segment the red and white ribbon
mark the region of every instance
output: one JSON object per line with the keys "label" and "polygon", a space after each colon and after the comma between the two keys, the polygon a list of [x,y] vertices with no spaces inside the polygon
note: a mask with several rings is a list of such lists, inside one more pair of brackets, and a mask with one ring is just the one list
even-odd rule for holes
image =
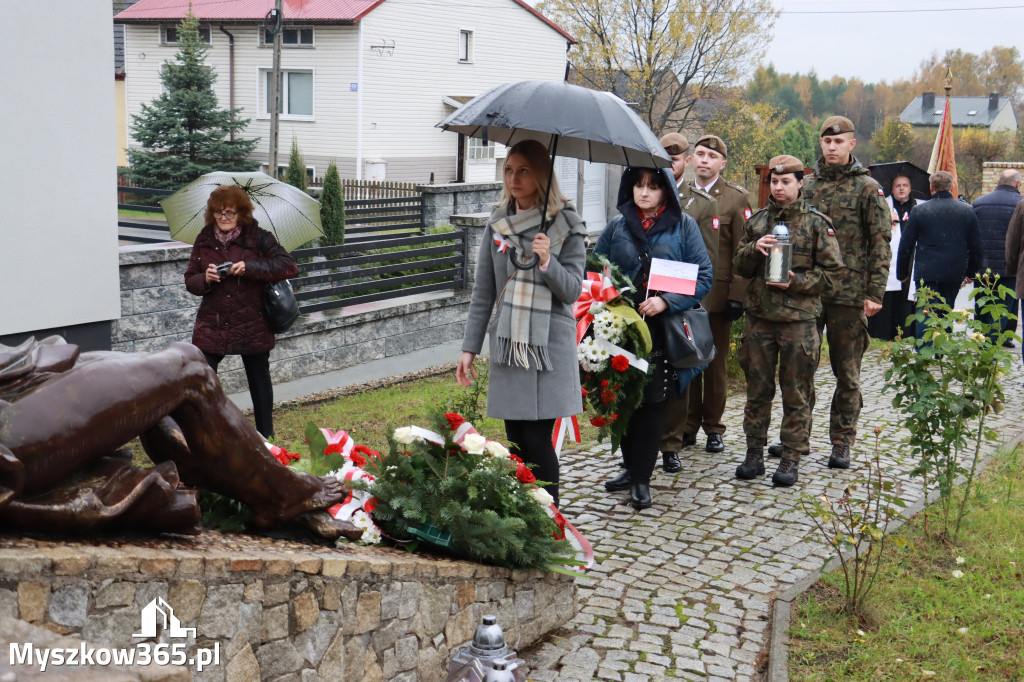
{"label": "red and white ribbon", "polygon": [[553,503],[546,510],[549,516],[554,520],[559,531],[556,535],[556,539],[567,539],[576,550],[581,569],[590,569],[594,563],[595,554],[592,546],[582,533],[569,523]]}
{"label": "red and white ribbon", "polygon": [[498,234],[493,234],[493,240],[496,245],[498,252],[504,254],[510,245],[508,241],[505,238]]}
{"label": "red and white ribbon", "polygon": [[577,415],[565,418],[558,418],[555,420],[552,441],[556,456],[560,456],[563,443],[567,435],[572,442],[581,443],[581,437],[580,428]]}
{"label": "red and white ribbon", "polygon": [[577,344],[579,344],[594,318],[591,310],[599,305],[612,300],[621,295],[614,287],[610,278],[604,275],[594,272],[586,272],[582,285],[582,293],[573,307],[573,314],[577,322]]}

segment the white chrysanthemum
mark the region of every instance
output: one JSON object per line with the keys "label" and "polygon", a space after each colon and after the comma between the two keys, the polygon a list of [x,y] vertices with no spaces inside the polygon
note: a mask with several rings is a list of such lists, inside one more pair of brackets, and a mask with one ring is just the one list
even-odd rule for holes
{"label": "white chrysanthemum", "polygon": [[381,538],[381,533],[365,511],[360,509],[354,512],[351,521],[356,527],[362,529],[363,533],[359,541],[366,544],[376,544],[380,542]]}
{"label": "white chrysanthemum", "polygon": [[487,439],[483,436],[479,434],[467,434],[463,440],[462,444],[464,449],[471,454],[483,454]]}
{"label": "white chrysanthemum", "polygon": [[499,443],[494,441],[487,441],[485,445],[486,451],[493,456],[508,458],[510,454],[509,450]]}
{"label": "white chrysanthemum", "polygon": [[593,321],[595,336],[613,343],[618,343],[625,328],[625,321],[619,316],[614,314],[607,310],[603,310],[596,314]]}
{"label": "white chrysanthemum", "polygon": [[593,338],[588,337],[582,340],[578,347],[578,358],[585,371],[596,372],[602,370],[608,354],[598,348]]}
{"label": "white chrysanthemum", "polygon": [[394,430],[393,438],[398,444],[407,445],[421,439],[414,434],[412,427],[401,427]]}

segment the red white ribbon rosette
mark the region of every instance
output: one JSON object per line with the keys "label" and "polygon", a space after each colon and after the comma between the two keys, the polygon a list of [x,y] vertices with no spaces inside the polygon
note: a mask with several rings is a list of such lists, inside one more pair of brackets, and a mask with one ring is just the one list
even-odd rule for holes
{"label": "red white ribbon rosette", "polygon": [[573,314],[577,322],[577,345],[581,341],[594,318],[592,309],[614,299],[620,295],[613,285],[610,278],[599,273],[593,272],[586,272],[582,285],[582,293],[573,307]]}
{"label": "red white ribbon rosette", "polygon": [[[375,500],[370,492],[362,490],[350,490],[341,504],[335,505],[327,511],[338,520],[351,522],[364,530],[361,541],[369,543],[380,542],[380,531],[369,516],[375,507]],[[330,474],[345,482],[358,480],[375,481],[374,477],[362,469],[354,456],[355,444],[347,432],[340,430],[336,432],[321,428],[321,432],[329,442],[324,453],[339,453],[345,457],[345,463],[342,468]]]}

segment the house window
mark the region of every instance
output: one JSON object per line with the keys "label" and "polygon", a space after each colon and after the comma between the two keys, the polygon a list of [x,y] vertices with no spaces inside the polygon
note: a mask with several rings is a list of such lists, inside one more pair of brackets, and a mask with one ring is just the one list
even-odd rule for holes
{"label": "house window", "polygon": [[[306,170],[307,182],[310,184],[314,184],[316,180],[315,170],[315,166],[306,166]],[[287,170],[287,164],[278,164],[278,171],[277,178],[283,181],[285,178]],[[269,174],[269,164],[261,164],[260,169],[263,172]]]}
{"label": "house window", "polygon": [[479,138],[472,137],[468,138],[467,161],[490,161],[495,159],[495,144],[491,142],[485,142]]}
{"label": "house window", "polygon": [[[309,70],[282,70],[279,84],[281,97],[278,111],[283,117],[304,120],[312,120],[314,116],[313,72]],[[261,116],[268,117],[271,110],[271,70],[262,69],[261,86],[263,90]]]}
{"label": "house window", "polygon": [[[282,30],[282,47],[314,47],[314,31],[313,27],[284,27]],[[262,33],[262,47],[272,47],[274,42],[274,37],[272,31],[266,30]]]}
{"label": "house window", "polygon": [[[177,45],[179,40],[179,32],[177,26],[161,26],[160,33],[161,43],[165,45]],[[211,44],[211,29],[207,26],[200,26],[198,29],[199,36],[201,41],[206,44]]]}
{"label": "house window", "polygon": [[473,51],[473,31],[461,28],[459,36],[459,61],[462,62],[468,63],[472,61]]}

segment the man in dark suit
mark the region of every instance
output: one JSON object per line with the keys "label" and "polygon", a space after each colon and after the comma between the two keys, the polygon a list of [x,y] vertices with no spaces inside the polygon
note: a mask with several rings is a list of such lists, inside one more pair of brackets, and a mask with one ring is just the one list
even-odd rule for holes
{"label": "man in dark suit", "polygon": [[[977,218],[972,208],[954,198],[951,193],[954,178],[950,172],[938,171],[930,176],[932,200],[912,211],[905,230],[901,237],[897,260],[897,277],[902,281],[910,278],[912,267],[918,284],[937,292],[942,302],[953,308],[959,288],[981,268],[982,252]],[[916,336],[921,339],[923,328],[917,324]]]}
{"label": "man in dark suit", "polygon": [[[1010,220],[1018,204],[1023,198],[1019,190],[1022,174],[1014,169],[1006,169],[1000,175],[996,188],[990,193],[978,198],[973,205],[974,212],[978,220],[983,262],[980,271],[991,270],[992,274],[1000,276],[999,283],[1013,290],[1016,285],[1016,273],[1007,271],[1005,266],[1006,256],[1006,236]],[[1017,315],[1017,298],[1012,294],[1006,296],[1003,301],[1008,314]],[[990,315],[984,314],[976,300],[976,318],[989,324],[993,322]],[[1001,319],[1000,331],[1005,331],[1011,327],[1016,327],[1016,320],[1010,320],[1007,315]],[[1006,345],[1013,346],[1012,342],[1007,340]]]}

